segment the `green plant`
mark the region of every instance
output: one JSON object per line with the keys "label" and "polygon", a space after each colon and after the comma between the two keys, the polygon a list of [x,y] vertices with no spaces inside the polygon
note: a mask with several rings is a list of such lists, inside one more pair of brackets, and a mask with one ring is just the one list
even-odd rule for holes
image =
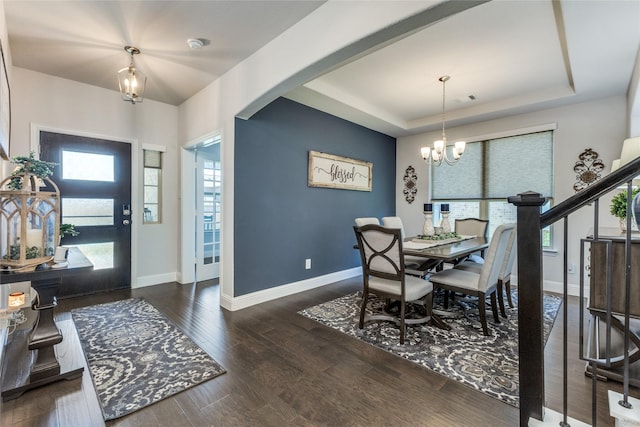
{"label": "green plant", "polygon": [[80,233],[75,229],[73,224],[68,224],[64,223],[66,224],[60,224],[60,235],[63,236],[68,235],[72,236],[76,236]]}
{"label": "green plant", "polygon": [[[623,191],[613,196],[610,207],[610,213],[614,216],[622,219],[626,218],[627,208],[627,191]],[[632,198],[640,192],[640,188],[636,188],[638,189],[632,190]]]}
{"label": "green plant", "polygon": [[18,167],[10,174],[11,178],[8,187],[11,190],[17,191],[22,189],[23,185],[23,175],[27,173],[32,174],[39,178],[47,178],[53,174],[53,169],[58,163],[43,161],[35,158],[35,154],[32,150],[28,157],[22,156],[16,156],[11,159],[11,163],[18,165]]}

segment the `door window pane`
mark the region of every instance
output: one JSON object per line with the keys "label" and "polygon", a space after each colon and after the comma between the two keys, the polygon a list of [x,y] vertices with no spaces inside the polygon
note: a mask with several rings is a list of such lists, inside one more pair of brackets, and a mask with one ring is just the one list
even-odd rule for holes
{"label": "door window pane", "polygon": [[210,264],[219,262],[220,244],[220,230],[221,226],[220,219],[220,215],[221,161],[205,160],[203,170],[203,189],[204,187],[203,202],[204,258],[204,264]]}
{"label": "door window pane", "polygon": [[114,182],[114,156],[108,155],[69,151],[63,150],[62,155],[62,165],[61,163],[62,178],[72,180],[84,180],[110,182]]}
{"label": "door window pane", "polygon": [[105,242],[103,243],[82,244],[76,245],[91,262],[94,266],[94,270],[114,268],[114,242]]}
{"label": "door window pane", "polygon": [[114,199],[97,199],[75,198],[62,198],[61,204],[62,208],[62,223],[67,223],[79,226],[89,226],[114,225]]}

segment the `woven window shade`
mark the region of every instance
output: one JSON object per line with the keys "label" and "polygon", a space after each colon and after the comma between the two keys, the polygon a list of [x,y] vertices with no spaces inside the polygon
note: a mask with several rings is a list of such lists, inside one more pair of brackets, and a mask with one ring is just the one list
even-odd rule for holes
{"label": "woven window shade", "polygon": [[151,168],[156,168],[161,169],[161,151],[149,150],[144,149],[144,167]]}
{"label": "woven window shade", "polygon": [[444,164],[438,167],[432,166],[432,200],[469,199],[479,199],[482,193],[482,143],[470,143],[466,145],[464,154],[454,166],[449,166]]}
{"label": "woven window shade", "polygon": [[553,131],[546,131],[528,134],[495,139],[468,144],[463,155],[455,166],[432,167],[432,200],[503,199],[527,191],[537,192],[546,197],[553,197]]}
{"label": "woven window shade", "polygon": [[533,191],[541,194],[545,197],[553,197],[553,155],[552,132],[549,131],[498,139],[489,141],[487,153],[487,167],[485,191],[485,198],[498,198],[503,199],[527,191]]}

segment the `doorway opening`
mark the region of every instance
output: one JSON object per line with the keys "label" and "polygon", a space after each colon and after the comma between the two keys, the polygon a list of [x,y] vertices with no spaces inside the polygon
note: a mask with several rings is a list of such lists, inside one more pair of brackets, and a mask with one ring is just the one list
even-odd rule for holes
{"label": "doorway opening", "polygon": [[182,159],[183,192],[182,209],[183,216],[182,233],[182,283],[200,282],[219,278],[220,272],[221,246],[221,156],[220,147],[221,139],[220,135],[210,135],[199,139],[193,144],[184,148]]}

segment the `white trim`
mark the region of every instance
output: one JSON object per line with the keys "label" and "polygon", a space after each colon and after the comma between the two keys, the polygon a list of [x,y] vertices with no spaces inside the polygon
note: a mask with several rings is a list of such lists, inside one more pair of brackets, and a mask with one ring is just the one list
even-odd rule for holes
{"label": "white trim", "polygon": [[[543,290],[559,294],[563,294],[564,290],[563,282],[549,281],[551,280],[543,280]],[[567,288],[567,292],[569,296],[580,296],[580,289],[579,284],[568,283]],[[511,277],[511,283],[517,287],[518,277],[512,274]],[[585,286],[584,295],[588,297],[590,290],[589,286]]]}
{"label": "white trim", "polygon": [[213,130],[215,131],[208,132],[185,143],[182,148],[189,150],[192,150],[196,148],[205,147],[217,143],[221,142],[222,136],[222,130]]}
{"label": "white trim", "polygon": [[[196,261],[194,252],[195,250],[195,236],[193,231],[196,225],[194,212],[195,198],[195,177],[194,173],[195,161],[194,149],[204,147],[211,145],[208,140],[218,143],[222,143],[223,134],[222,130],[216,130],[206,133],[187,142],[180,149],[181,181],[181,203],[180,207],[181,217],[180,232],[181,246],[182,250],[180,254],[179,264],[180,272],[178,273],[179,283],[183,284],[192,283],[196,280]],[[222,272],[220,267],[218,277],[222,284]],[[224,194],[221,193],[222,203],[224,203]],[[224,237],[224,232],[221,236],[221,241]],[[221,162],[223,162],[222,153],[221,154]],[[221,295],[223,287],[220,286]],[[224,169],[224,163],[222,163],[222,169]],[[224,224],[224,215],[222,219]]]}
{"label": "white trim", "polygon": [[361,266],[351,269],[340,271],[295,282],[255,292],[237,297],[229,298],[225,295],[221,293],[221,305],[231,311],[235,311],[265,302],[284,297],[330,284],[342,280],[348,279],[362,274]]}
{"label": "white trim", "polygon": [[[138,151],[139,144],[137,138],[126,138],[67,129],[53,127],[30,122],[30,150],[36,153],[36,158],[39,158],[39,137],[41,131],[107,140],[111,141],[127,143],[131,144],[131,194],[131,207],[133,212],[138,212],[138,207],[141,206],[140,196],[140,192],[136,191],[138,187],[139,176],[138,159],[139,156]],[[131,288],[137,287],[137,278],[133,267],[138,265],[138,221],[132,221],[131,226],[131,253],[130,272]]]}
{"label": "white trim", "polygon": [[468,143],[483,141],[493,139],[509,137],[526,134],[546,131],[553,130],[557,130],[557,123],[548,123],[544,124],[521,128],[503,131],[487,134],[482,135],[463,138],[458,138],[464,140]]}
{"label": "white trim", "polygon": [[156,151],[165,153],[167,150],[166,146],[154,144],[144,143],[142,145],[142,149],[145,150]]}
{"label": "white trim", "polygon": [[135,289],[160,284],[177,281],[177,272],[170,273],[166,273],[155,275],[143,276],[137,278],[135,286],[132,283],[132,289]]}
{"label": "white trim", "polygon": [[[528,427],[542,427],[546,426],[555,427],[562,424],[564,418],[563,414],[545,407],[543,410],[543,420],[538,420],[534,418],[529,417]],[[591,425],[572,418],[567,416],[567,421],[569,426],[576,427],[590,427]]]}

